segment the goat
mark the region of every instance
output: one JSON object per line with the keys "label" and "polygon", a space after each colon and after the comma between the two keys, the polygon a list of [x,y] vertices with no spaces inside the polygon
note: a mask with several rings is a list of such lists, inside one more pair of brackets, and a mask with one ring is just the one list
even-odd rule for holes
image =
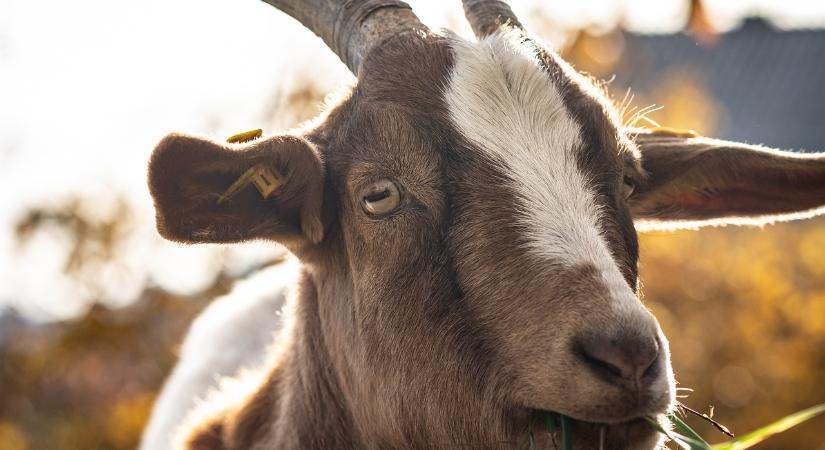
{"label": "goat", "polygon": [[[547,410],[570,417],[575,448],[654,449],[664,439],[642,419],[662,416],[674,407],[674,382],[667,341],[655,319],[638,298],[638,229],[691,227],[709,224],[756,224],[814,216],[825,206],[825,159],[665,130],[623,129],[614,106],[588,81],[525,29],[502,0],[464,0],[464,9],[478,41],[428,30],[400,0],[266,0],[317,33],[358,77],[351,92],[300,133],[287,133],[238,144],[173,133],[158,144],[149,163],[149,186],[155,202],[158,232],[169,240],[186,243],[230,243],[260,238],[284,244],[301,262],[273,349],[233,360],[235,366],[263,364],[263,368],[239,386],[247,392],[227,394],[182,419],[193,400],[207,390],[202,368],[187,379],[188,352],[236,353],[232,340],[262,332],[260,309],[251,309],[226,326],[210,349],[185,349],[181,364],[160,399],[145,439],[144,448],[166,448],[171,430],[180,426],[178,444],[191,449],[302,448],[513,448],[528,427]],[[175,414],[162,414],[184,388],[192,388]],[[275,301],[265,327],[266,334],[279,329]],[[549,446],[553,436],[539,432],[538,446]]]}

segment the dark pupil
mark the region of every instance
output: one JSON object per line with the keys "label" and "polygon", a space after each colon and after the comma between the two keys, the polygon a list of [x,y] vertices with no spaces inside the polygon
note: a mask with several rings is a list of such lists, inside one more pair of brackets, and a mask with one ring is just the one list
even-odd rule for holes
{"label": "dark pupil", "polygon": [[380,191],[372,193],[364,197],[364,201],[369,203],[373,203],[385,199],[390,196],[390,193],[388,187]]}
{"label": "dark pupil", "polygon": [[633,186],[634,184],[634,179],[629,176],[625,175],[623,178],[624,183],[628,185]]}

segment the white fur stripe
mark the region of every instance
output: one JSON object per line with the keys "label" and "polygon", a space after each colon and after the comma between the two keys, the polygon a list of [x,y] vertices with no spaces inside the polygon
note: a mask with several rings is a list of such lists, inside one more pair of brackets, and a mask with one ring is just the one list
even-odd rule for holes
{"label": "white fur stripe", "polygon": [[451,118],[458,130],[490,159],[501,166],[502,172],[510,178],[519,203],[517,213],[528,234],[524,239],[529,250],[543,259],[567,264],[590,263],[609,273],[618,271],[597,225],[600,211],[588,187],[587,178],[578,168],[576,154],[581,147],[580,127],[571,117],[556,86],[541,69],[535,55],[513,36],[506,34],[495,34],[474,44],[454,37],[452,44],[455,54],[454,66],[445,95]]}

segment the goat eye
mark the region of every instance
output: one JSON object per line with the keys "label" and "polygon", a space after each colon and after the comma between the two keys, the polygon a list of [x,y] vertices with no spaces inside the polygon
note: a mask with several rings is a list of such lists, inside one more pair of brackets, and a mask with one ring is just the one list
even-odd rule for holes
{"label": "goat eye", "polygon": [[400,205],[401,195],[398,186],[392,181],[388,179],[382,179],[367,187],[362,197],[362,207],[367,214],[373,216],[380,216],[388,214],[394,211]]}
{"label": "goat eye", "polygon": [[629,198],[632,194],[635,188],[635,180],[631,177],[626,174],[623,178],[623,193],[625,198]]}

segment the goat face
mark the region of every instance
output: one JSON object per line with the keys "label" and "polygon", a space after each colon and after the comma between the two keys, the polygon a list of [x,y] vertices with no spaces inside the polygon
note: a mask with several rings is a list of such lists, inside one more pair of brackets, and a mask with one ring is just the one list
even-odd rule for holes
{"label": "goat face", "polygon": [[[488,416],[514,414],[523,420],[533,410],[552,410],[585,421],[616,424],[624,436],[628,421],[662,412],[671,405],[673,388],[666,343],[654,318],[635,296],[637,244],[622,184],[635,162],[632,144],[622,139],[600,101],[560,74],[563,69],[548,51],[504,33],[473,44],[455,39],[401,40],[380,49],[366,60],[355,91],[307,139],[280,137],[262,140],[237,150],[195,138],[175,136],[161,143],[153,161],[153,185],[164,235],[181,241],[223,241],[259,237],[272,237],[290,246],[315,272],[333,357],[340,360],[344,389],[356,398],[381,397],[380,411],[361,405],[363,422],[388,421],[381,429],[394,429],[409,421],[409,405],[423,401],[457,407],[443,398],[467,396]],[[269,163],[285,176],[284,188],[272,199],[262,200],[252,188],[220,206],[215,199],[249,166]],[[457,418],[428,424],[428,428],[449,426],[452,421],[476,420],[471,412],[450,409]],[[498,416],[502,428],[520,428],[519,424]],[[599,135],[583,136],[585,126],[598,127]]]}
{"label": "goat face", "polygon": [[638,246],[627,200],[630,180],[639,177],[636,149],[620,135],[609,109],[588,84],[569,71],[550,52],[517,36],[493,35],[476,44],[453,41],[455,60],[446,94],[449,115],[462,140],[457,146],[459,167],[454,170],[455,186],[451,187],[454,208],[450,242],[458,280],[471,314],[501,353],[515,400],[532,408],[556,411],[577,419],[605,423],[619,423],[662,412],[671,406],[674,388],[666,341],[655,319],[636,297]]}
{"label": "goat face", "polygon": [[[382,380],[409,369],[401,384],[423,385],[415,376],[422,371],[435,383],[446,361],[464,364],[456,374],[483,391],[482,397],[499,400],[498,411],[514,408],[556,411],[586,422],[621,424],[609,428],[612,445],[628,433],[648,445],[656,441],[646,424],[630,421],[665,411],[672,403],[674,389],[666,342],[658,325],[636,296],[637,239],[626,199],[626,180],[639,177],[635,148],[619,132],[604,103],[543,48],[516,35],[497,34],[474,44],[451,38],[430,49],[384,49],[376,54],[382,65],[366,63],[353,110],[352,135],[341,140],[349,150],[329,152],[331,172],[348,173],[346,186],[339,186],[343,235],[362,315],[357,322],[373,331],[368,340],[378,343],[369,368],[385,367]],[[375,217],[363,208],[376,190],[391,198],[397,189],[400,199],[391,213]],[[423,335],[451,341],[448,349]],[[437,67],[424,76],[420,67]],[[582,434],[599,434],[581,425]],[[409,358],[423,352],[425,359]],[[445,55],[438,62],[430,55]]]}
{"label": "goat face", "polygon": [[[795,157],[761,149],[667,133],[631,133],[620,129],[612,109],[589,84],[544,47],[518,33],[496,32],[475,43],[420,32],[393,37],[367,55],[352,93],[303,136],[277,136],[242,145],[229,145],[181,135],[168,136],[156,149],[150,168],[150,184],[157,208],[160,233],[181,242],[231,242],[260,238],[281,241],[304,261],[309,280],[298,329],[312,334],[314,349],[325,356],[330,379],[343,397],[337,400],[363,439],[382,446],[476,444],[480,447],[519,437],[537,411],[555,411],[574,419],[574,443],[582,448],[597,448],[602,437],[610,448],[654,448],[659,439],[641,418],[666,412],[674,403],[674,384],[666,341],[656,321],[636,296],[638,248],[632,217],[662,221],[752,217],[809,210],[822,204],[825,181],[822,159]],[[249,168],[263,165],[282,173],[283,186],[265,199],[251,188],[224,202],[220,196]],[[720,159],[752,168],[753,179],[732,177]]]}

